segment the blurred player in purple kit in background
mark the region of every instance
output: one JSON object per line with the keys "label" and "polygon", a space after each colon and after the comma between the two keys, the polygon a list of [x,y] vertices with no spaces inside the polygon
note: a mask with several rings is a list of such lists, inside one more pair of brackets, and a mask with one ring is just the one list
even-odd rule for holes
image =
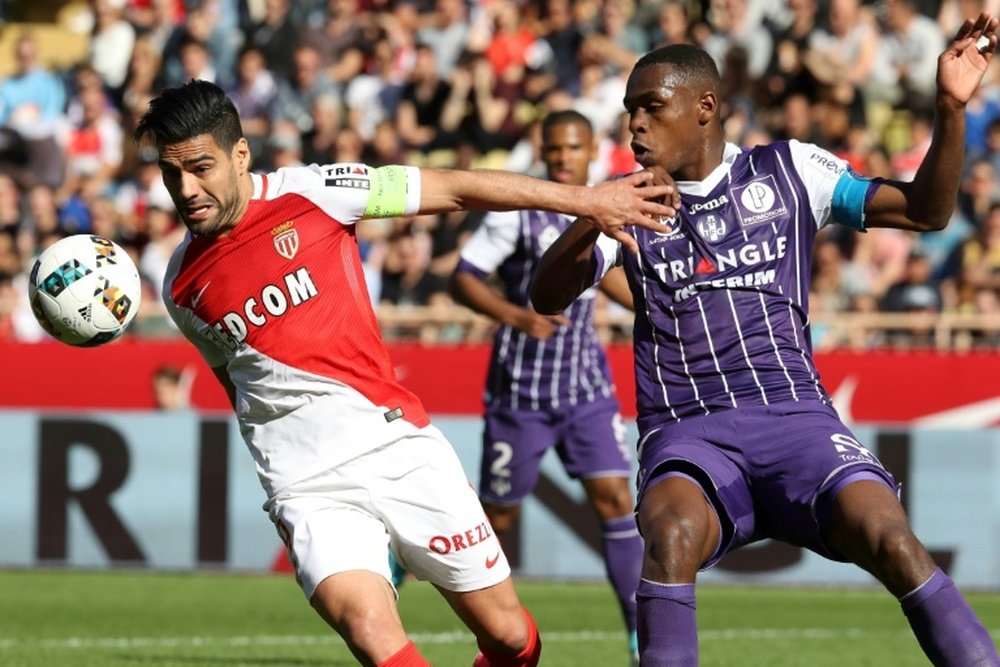
{"label": "blurred player in purple kit in background", "polygon": [[807,303],[812,245],[818,229],[830,221],[856,228],[889,227],[915,231],[943,230],[955,204],[962,167],[966,105],[980,84],[997,43],[997,20],[985,14],[966,22],[938,59],[933,141],[912,182],[865,179],[851,171],[846,162],[813,145],[788,140],[745,150],[724,141],[720,119],[719,74],[709,55],[694,46],[672,45],[650,52],[635,64],[624,95],[637,161],[646,168],[661,169],[681,194],[671,198],[677,213],[657,231],[577,220],[551,247],[540,262],[530,291],[533,305],[540,313],[558,313],[614,264],[623,263],[635,301],[634,337],[639,425],[638,523],[646,543],[642,577],[637,593],[639,646],[643,667],[695,665],[698,659],[694,583],[698,571],[712,566],[726,553],[759,539],[773,538],[809,549],[830,559],[855,563],[876,577],[898,600],[922,649],[935,666],[1000,666],[994,642],[960,593],[914,535],[898,498],[894,478],[839,420],[812,361]]}
{"label": "blurred player in purple kit in background", "polygon": [[[602,524],[602,559],[624,615],[632,653],[637,651],[635,591],[639,581],[642,552],[628,479],[631,475],[631,461],[608,363],[594,327],[595,290],[589,290],[559,315],[539,315],[529,304],[528,288],[532,272],[545,250],[572,221],[572,217],[539,210],[490,213],[464,247],[453,282],[453,293],[459,302],[500,322],[494,343],[485,395],[486,412],[479,494],[493,527],[500,536],[511,529],[522,502],[538,482],[542,457],[554,446],[569,475],[581,480],[589,501]],[[592,126],[583,114],[569,110],[552,113],[543,121],[541,154],[550,180],[575,185],[586,185],[589,165],[597,153]],[[600,287],[615,300],[631,308],[632,298],[620,269],[606,275]],[[502,283],[502,295],[486,279],[495,272]]]}

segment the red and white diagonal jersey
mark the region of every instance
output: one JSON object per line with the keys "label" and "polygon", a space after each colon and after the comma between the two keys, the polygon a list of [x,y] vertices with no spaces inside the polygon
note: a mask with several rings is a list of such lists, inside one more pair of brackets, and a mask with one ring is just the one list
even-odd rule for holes
{"label": "red and white diagonal jersey", "polygon": [[292,482],[304,479],[429,424],[429,420],[419,400],[396,381],[364,283],[354,224],[361,218],[416,213],[420,199],[420,171],[399,166],[376,169],[354,164],[286,168],[266,175],[252,175],[254,189],[248,210],[230,234],[217,238],[187,235],[171,259],[164,284],[164,300],[174,321],[212,367],[225,367],[236,388],[236,412],[244,438],[256,462],[259,477],[269,497]]}

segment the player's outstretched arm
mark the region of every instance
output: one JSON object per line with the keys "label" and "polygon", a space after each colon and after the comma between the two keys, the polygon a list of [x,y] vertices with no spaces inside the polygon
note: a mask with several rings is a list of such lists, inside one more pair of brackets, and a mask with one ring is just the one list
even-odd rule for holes
{"label": "player's outstretched arm", "polygon": [[533,306],[539,313],[548,314],[560,313],[593,284],[597,276],[594,260],[594,248],[600,233],[592,221],[580,217],[570,225],[543,254],[535,271],[530,288],[530,296]]}
{"label": "player's outstretched arm", "polygon": [[965,135],[965,107],[980,85],[997,45],[998,19],[982,12],[975,21],[967,20],[938,59],[937,90],[933,136],[930,147],[911,183],[889,181],[880,186],[865,208],[865,225],[869,227],[892,227],[917,231],[941,230],[946,226],[955,206],[963,166]]}
{"label": "player's outstretched arm", "polygon": [[569,319],[562,315],[542,315],[529,308],[523,307],[509,301],[477,275],[466,271],[459,270],[454,274],[451,284],[451,291],[457,302],[502,324],[507,325],[524,332],[537,339],[544,340],[555,334],[559,327],[569,324]]}
{"label": "player's outstretched arm", "polygon": [[634,311],[634,299],[628,284],[624,269],[619,266],[610,270],[601,280],[599,287],[602,292],[614,301],[628,309]]}
{"label": "player's outstretched arm", "polygon": [[568,185],[499,170],[455,170],[421,169],[420,214],[472,209],[501,211],[525,209],[538,209],[564,213],[576,217],[587,216],[602,231],[630,247],[634,247],[634,240],[621,228],[633,225],[647,227],[664,233],[668,230],[658,222],[659,217],[668,217],[674,214],[674,209],[656,201],[673,194],[673,185],[655,184],[656,177],[648,171],[639,172],[591,187]]}

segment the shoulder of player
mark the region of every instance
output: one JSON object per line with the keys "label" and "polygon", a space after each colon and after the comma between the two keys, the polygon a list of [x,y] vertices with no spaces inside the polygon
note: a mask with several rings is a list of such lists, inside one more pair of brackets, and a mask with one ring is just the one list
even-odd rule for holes
{"label": "shoulder of player", "polygon": [[284,167],[272,172],[254,174],[254,199],[265,201],[270,201],[287,194],[296,194],[324,186],[323,174],[319,165],[312,164],[305,166]]}

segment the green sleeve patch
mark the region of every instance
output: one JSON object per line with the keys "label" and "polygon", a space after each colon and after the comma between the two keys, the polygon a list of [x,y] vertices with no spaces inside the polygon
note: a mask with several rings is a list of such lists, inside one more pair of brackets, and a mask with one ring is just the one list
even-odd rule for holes
{"label": "green sleeve patch", "polygon": [[364,214],[364,218],[385,218],[399,216],[405,213],[407,200],[407,179],[405,166],[397,165],[389,165],[371,171],[369,175],[370,183],[369,197]]}

